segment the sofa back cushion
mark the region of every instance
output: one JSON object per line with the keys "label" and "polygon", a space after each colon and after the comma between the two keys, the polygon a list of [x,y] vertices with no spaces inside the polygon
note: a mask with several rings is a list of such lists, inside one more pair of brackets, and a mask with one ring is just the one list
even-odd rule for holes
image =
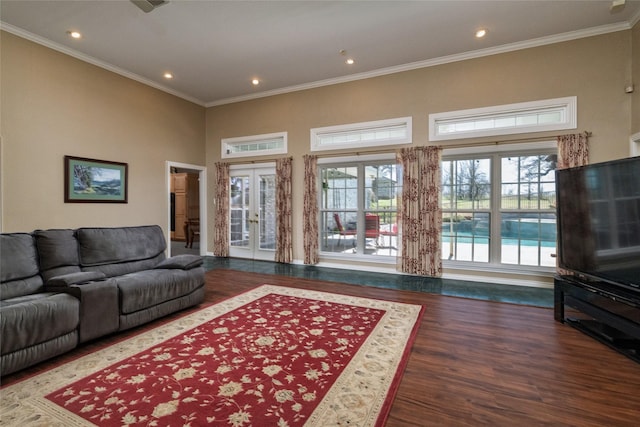
{"label": "sofa back cushion", "polygon": [[35,238],[40,264],[40,272],[45,282],[52,277],[67,274],[80,272],[78,250],[78,246],[74,230],[68,229],[54,229],[50,230],[36,230],[33,234]]}
{"label": "sofa back cushion", "polygon": [[166,242],[161,228],[156,225],[151,226],[124,227],[114,228],[80,228],[76,230],[76,237],[78,242],[80,267],[84,271],[99,271],[110,277],[152,268],[165,258]]}
{"label": "sofa back cushion", "polygon": [[39,265],[35,242],[33,236],[27,233],[5,233],[0,235],[0,299],[7,299],[30,294],[44,290],[42,279],[39,274]]}

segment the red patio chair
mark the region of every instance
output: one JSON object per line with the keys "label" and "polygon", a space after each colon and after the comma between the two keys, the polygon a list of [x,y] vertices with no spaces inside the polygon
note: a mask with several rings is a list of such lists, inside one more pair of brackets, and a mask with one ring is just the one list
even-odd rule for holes
{"label": "red patio chair", "polygon": [[378,246],[378,239],[380,235],[380,219],[379,215],[371,214],[365,214],[365,238],[375,239],[375,245]]}
{"label": "red patio chair", "polygon": [[338,213],[334,213],[334,221],[336,225],[337,230],[339,234],[339,243],[341,240],[342,236],[354,236],[357,234],[357,230],[349,230],[345,229],[341,222],[340,217]]}
{"label": "red patio chair", "polygon": [[[365,238],[371,239],[375,239],[376,247],[378,244],[378,239],[380,235],[380,220],[378,215],[370,214],[365,214]],[[339,240],[343,236],[357,236],[357,230],[351,230],[345,229],[341,222],[340,218],[338,213],[334,213],[334,219],[338,233],[339,233]]]}

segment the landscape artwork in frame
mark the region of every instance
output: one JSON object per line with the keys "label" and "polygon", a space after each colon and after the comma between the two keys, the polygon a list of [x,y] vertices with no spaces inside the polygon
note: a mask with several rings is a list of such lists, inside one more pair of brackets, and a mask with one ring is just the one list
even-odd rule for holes
{"label": "landscape artwork in frame", "polygon": [[128,169],[127,163],[107,161],[69,156],[65,156],[64,160],[65,178],[65,203],[127,203]]}

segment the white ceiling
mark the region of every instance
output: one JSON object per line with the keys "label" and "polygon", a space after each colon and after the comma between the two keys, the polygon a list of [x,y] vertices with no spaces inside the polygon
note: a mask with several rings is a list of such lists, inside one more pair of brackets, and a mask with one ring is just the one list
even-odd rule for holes
{"label": "white ceiling", "polygon": [[[205,106],[209,106],[378,75],[630,28],[640,19],[640,0],[627,0],[622,10],[611,12],[612,1],[555,1],[541,0],[483,1],[206,1],[174,0],[146,14],[128,0],[41,1],[2,0],[0,4],[1,28]],[[79,40],[72,39],[66,34],[70,29],[80,31],[84,36]],[[485,27],[489,33],[482,39],[475,39],[474,32]],[[162,77],[167,70],[176,77],[169,82]],[[350,66],[344,63],[347,57],[353,57],[356,63]],[[250,83],[254,77],[261,80],[256,88]]]}

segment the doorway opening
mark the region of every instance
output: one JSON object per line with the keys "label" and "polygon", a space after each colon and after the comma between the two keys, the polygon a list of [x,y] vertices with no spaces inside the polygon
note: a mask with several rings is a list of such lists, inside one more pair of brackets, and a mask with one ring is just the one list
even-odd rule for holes
{"label": "doorway opening", "polygon": [[206,239],[207,234],[206,185],[206,168],[201,166],[174,162],[167,162],[166,171],[167,180],[168,216],[167,241],[168,255],[195,254],[203,256],[207,254]]}

